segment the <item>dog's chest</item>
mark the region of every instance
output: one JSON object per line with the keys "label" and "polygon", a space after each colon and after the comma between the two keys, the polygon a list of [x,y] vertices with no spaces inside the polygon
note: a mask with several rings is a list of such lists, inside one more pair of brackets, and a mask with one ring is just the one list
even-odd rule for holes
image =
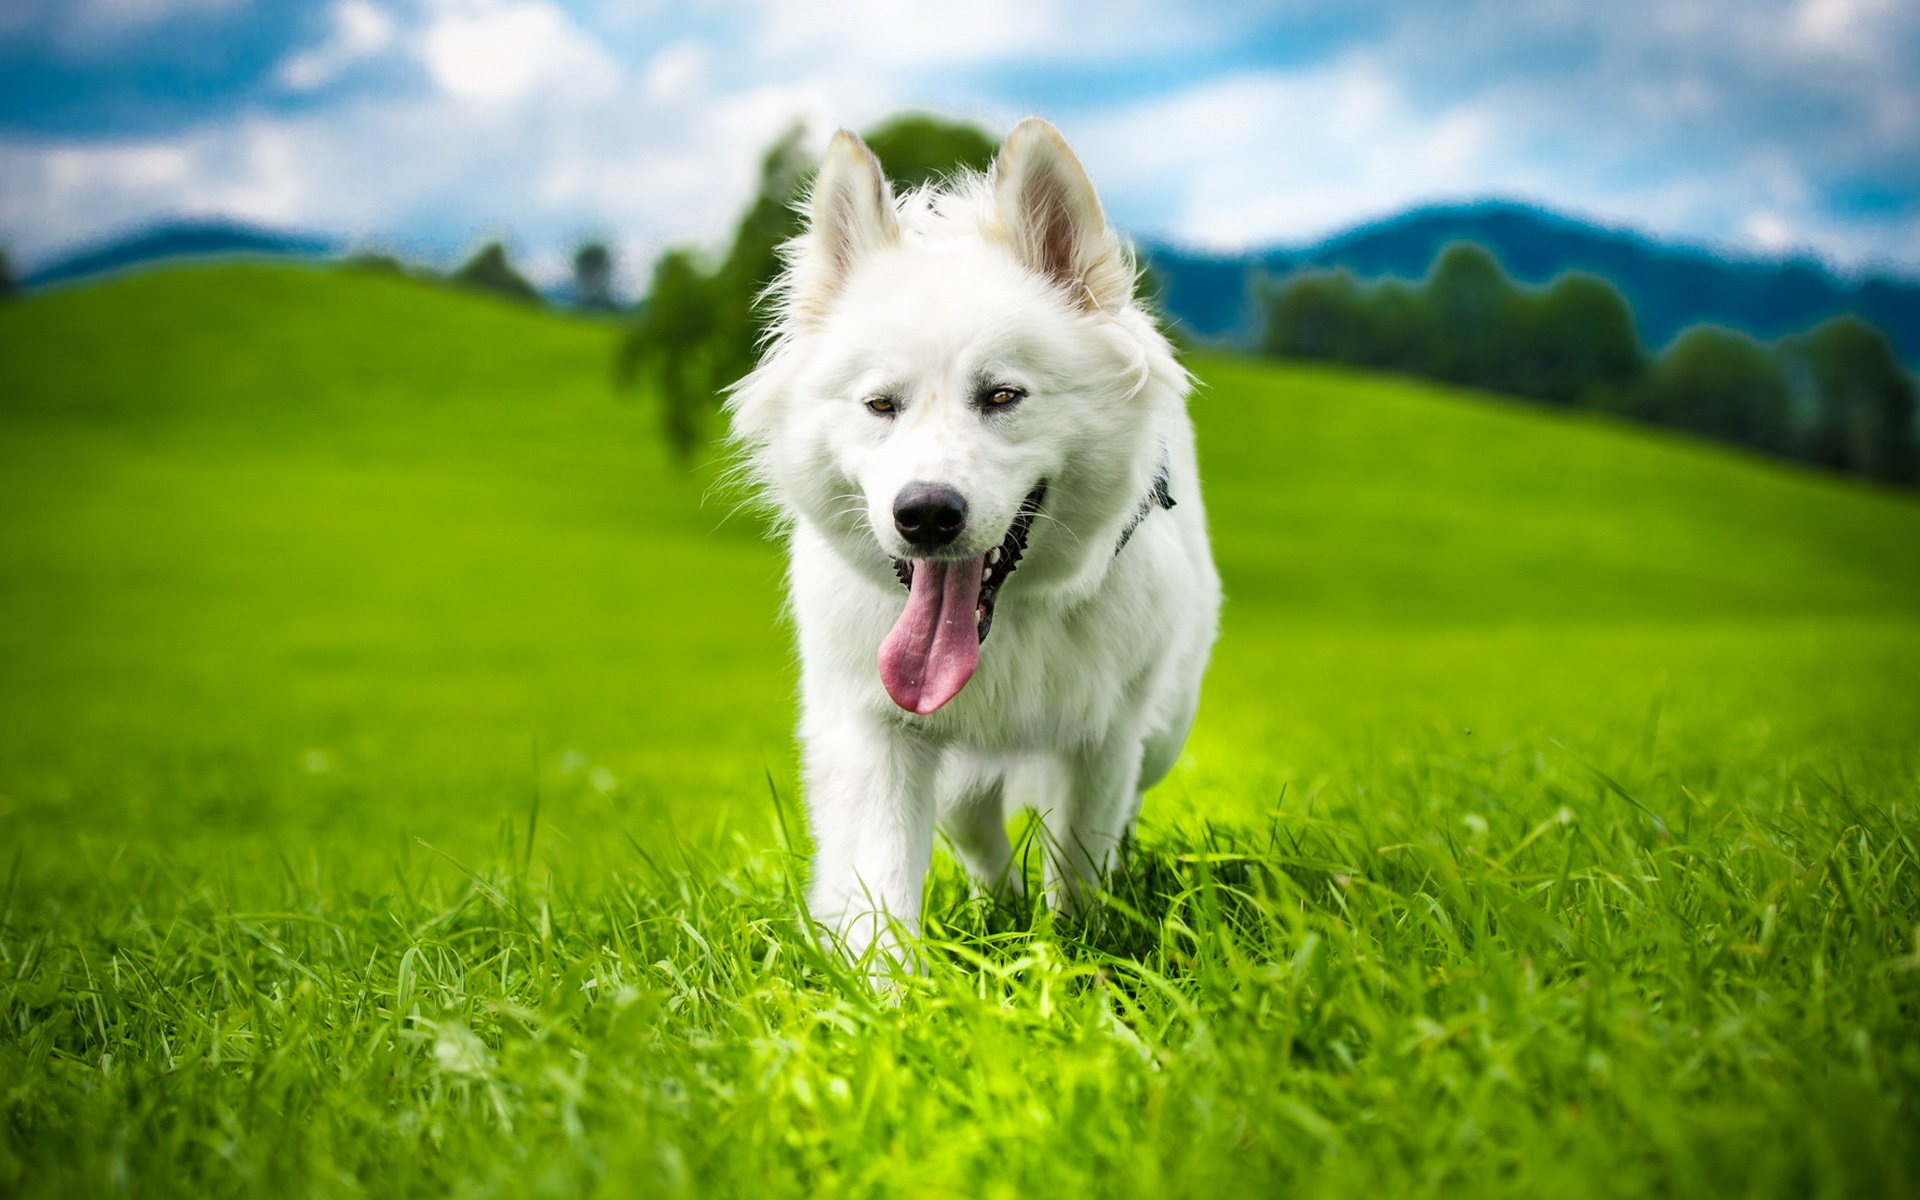
{"label": "dog's chest", "polygon": [[1111,594],[1066,611],[1006,603],[981,649],[980,668],[962,695],[931,718],[918,718],[928,732],[988,750],[1024,751],[1101,741],[1109,730],[1133,724],[1143,703],[1143,691],[1166,653],[1166,629],[1152,620],[1137,596],[1131,604]]}
{"label": "dog's chest", "polygon": [[1186,602],[1160,539],[1141,536],[1126,548],[1098,590],[1077,604],[1053,603],[1022,595],[1018,574],[1004,594],[990,632],[981,644],[978,669],[961,693],[935,713],[919,717],[901,712],[882,687],[874,655],[905,604],[905,592],[877,587],[844,566],[818,542],[803,536],[795,540],[791,579],[807,702],[835,707],[850,701],[891,723],[900,721],[933,739],[993,751],[1022,751],[1099,742],[1111,731],[1137,723],[1161,667],[1176,650]]}

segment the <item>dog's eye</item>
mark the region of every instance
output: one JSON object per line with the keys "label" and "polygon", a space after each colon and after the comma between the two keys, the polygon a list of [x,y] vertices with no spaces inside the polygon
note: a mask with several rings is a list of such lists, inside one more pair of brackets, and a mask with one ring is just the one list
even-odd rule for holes
{"label": "dog's eye", "polygon": [[869,398],[865,403],[865,407],[871,412],[877,415],[888,416],[896,415],[897,407],[893,399],[883,396]]}
{"label": "dog's eye", "polygon": [[995,388],[982,394],[980,403],[985,408],[1006,408],[1025,398],[1026,393],[1018,388],[1004,386]]}

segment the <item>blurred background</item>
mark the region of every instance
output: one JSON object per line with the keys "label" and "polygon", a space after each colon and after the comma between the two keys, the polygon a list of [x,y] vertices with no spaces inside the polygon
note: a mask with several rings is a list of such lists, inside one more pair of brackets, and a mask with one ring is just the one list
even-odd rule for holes
{"label": "blurred background", "polygon": [[[771,267],[770,245],[792,230],[783,210],[836,125],[873,132],[904,112],[938,115],[884,139],[903,182],[985,162],[1000,131],[1035,111],[1063,127],[1101,187],[1114,222],[1138,242],[1163,310],[1192,341],[1396,369],[1555,403],[1588,405],[1888,482],[1912,478],[1912,405],[1897,377],[1920,356],[1920,94],[1920,13],[1893,0],[1594,5],[1392,4],[841,6],[816,14],[770,4],[659,5],[637,0],[345,0],[265,6],[241,0],[19,0],[0,16],[0,236],[8,284],[30,292],[172,257],[246,254],[398,265],[564,308],[612,313],[656,297],[653,340],[698,342],[711,324],[731,350],[668,360],[672,436],[691,453],[702,396],[739,374],[750,335],[746,301]],[[692,296],[700,274],[726,276],[713,295]],[[1456,241],[1488,252],[1439,258]]]}
{"label": "blurred background", "polygon": [[613,827],[766,832],[766,785],[791,790],[792,681],[776,547],[724,478],[717,393],[752,362],[755,307],[817,155],[837,125],[864,131],[901,187],[988,165],[1002,133],[1029,112],[1054,120],[1083,158],[1201,384],[1194,405],[1230,610],[1200,732],[1166,811],[1259,812],[1282,791],[1474,744],[1513,771],[1552,757],[1712,773],[1734,745],[1750,766],[1912,746],[1920,601],[1914,370],[1920,342],[1920,9],[1892,0],[1505,5],[1009,3],[931,6],[519,1],[12,0],[0,14],[0,817],[44,887],[76,886],[142,853],[202,865],[372,846],[479,845],[542,802],[555,852],[590,862]]}

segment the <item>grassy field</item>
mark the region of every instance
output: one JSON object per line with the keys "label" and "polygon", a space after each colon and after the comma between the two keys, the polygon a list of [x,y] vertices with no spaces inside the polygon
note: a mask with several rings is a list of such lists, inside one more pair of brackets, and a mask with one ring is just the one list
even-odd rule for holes
{"label": "grassy field", "polygon": [[779,616],[779,555],[702,470],[680,472],[657,449],[653,407],[607,390],[613,331],[376,276],[238,267],[169,272],[0,306],[0,1188],[7,1195],[527,1195],[1915,1194],[1920,1170],[1920,507],[1910,500],[1631,430],[1369,376],[1201,358],[1195,411],[1229,610],[1191,753],[1148,801],[1142,851],[1093,921],[1073,927],[973,903],[943,855],[931,886],[930,973],[883,1001],[819,956],[794,915],[804,851],[792,781],[790,653]]}

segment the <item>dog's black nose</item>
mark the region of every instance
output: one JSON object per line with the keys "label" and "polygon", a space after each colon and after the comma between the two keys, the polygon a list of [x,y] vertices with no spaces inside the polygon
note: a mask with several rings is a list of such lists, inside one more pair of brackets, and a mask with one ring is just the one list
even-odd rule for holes
{"label": "dog's black nose", "polygon": [[953,541],[965,525],[967,510],[966,500],[951,487],[917,481],[906,486],[896,498],[893,509],[897,531],[914,547],[925,550],[937,549]]}

